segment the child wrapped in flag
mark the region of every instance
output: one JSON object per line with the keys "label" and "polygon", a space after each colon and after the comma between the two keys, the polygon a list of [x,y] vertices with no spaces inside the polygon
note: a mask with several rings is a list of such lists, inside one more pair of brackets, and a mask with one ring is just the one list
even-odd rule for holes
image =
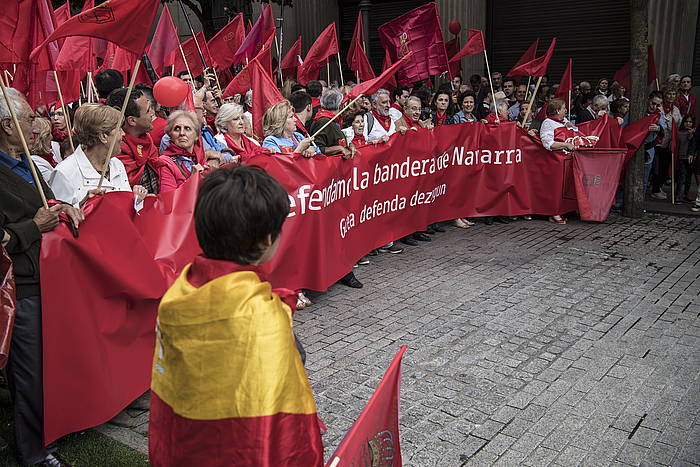
{"label": "child wrapped in flag", "polygon": [[289,212],[288,195],[279,183],[261,169],[249,166],[214,171],[202,182],[195,207],[195,231],[203,253],[187,266],[162,299],[158,313],[157,341],[153,367],[149,439],[150,462],[154,467],[193,466],[321,466],[323,461],[323,448],[313,393],[296,346],[292,328],[292,310],[272,289],[257,267],[274,256],[283,224]]}

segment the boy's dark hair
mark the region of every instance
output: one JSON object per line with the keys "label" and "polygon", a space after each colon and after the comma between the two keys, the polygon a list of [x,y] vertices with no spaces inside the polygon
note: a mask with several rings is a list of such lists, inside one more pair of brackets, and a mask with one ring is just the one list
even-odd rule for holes
{"label": "boy's dark hair", "polygon": [[392,93],[392,98],[395,100],[402,95],[404,91],[410,93],[410,89],[406,86],[397,86]]}
{"label": "boy's dark hair", "polygon": [[308,105],[312,104],[312,98],[307,92],[303,91],[296,91],[291,94],[289,99],[295,113],[302,112],[306,107]]}
{"label": "boy's dark hair", "polygon": [[659,91],[654,90],[649,94],[648,99],[650,101],[655,98],[660,98],[663,102],[663,94]]}
{"label": "boy's dark hair", "polygon": [[204,180],[199,189],[194,212],[195,230],[198,241],[206,257],[216,259],[232,261],[238,264],[247,265],[259,260],[264,252],[261,246],[270,236],[273,242],[277,239],[289,212],[289,202],[288,195],[279,182],[259,167],[244,165],[239,167],[218,169],[210,173]]}
{"label": "boy's dark hair", "polygon": [[308,93],[311,97],[315,97],[320,98],[321,95],[323,91],[323,86],[320,81],[316,80],[312,80],[307,83],[306,88]]}
{"label": "boy's dark hair", "polygon": [[[142,91],[134,88],[131,93],[125,110],[124,117],[140,117],[140,112],[136,100],[144,95]],[[105,104],[115,108],[120,111],[127,93],[127,88],[119,88],[112,91],[107,98]]]}
{"label": "boy's dark hair", "polygon": [[100,98],[106,98],[113,90],[124,86],[124,80],[123,76],[119,71],[112,69],[106,69],[96,74],[94,78],[95,82],[95,86],[98,92]]}
{"label": "boy's dark hair", "polygon": [[292,86],[290,90],[292,94],[293,93],[299,91],[301,91],[306,92],[306,88],[305,86],[298,83]]}

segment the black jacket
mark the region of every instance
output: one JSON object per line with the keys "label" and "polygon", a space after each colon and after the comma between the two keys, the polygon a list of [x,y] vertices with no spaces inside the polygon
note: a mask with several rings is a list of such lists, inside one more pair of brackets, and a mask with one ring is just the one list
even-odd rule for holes
{"label": "black jacket", "polygon": [[[39,255],[42,235],[33,220],[38,209],[43,205],[37,189],[4,165],[0,163],[0,228],[4,230],[11,236],[6,248],[13,262],[13,268],[17,289],[17,299],[40,295],[39,274]],[[53,199],[53,193],[40,175],[43,190],[48,199]]]}

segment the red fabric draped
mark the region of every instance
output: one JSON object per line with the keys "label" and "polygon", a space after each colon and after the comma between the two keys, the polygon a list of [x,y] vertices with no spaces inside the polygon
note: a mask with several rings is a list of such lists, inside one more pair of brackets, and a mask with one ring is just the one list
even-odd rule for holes
{"label": "red fabric draped", "polygon": [[157,148],[154,144],[150,135],[146,134],[141,137],[136,137],[125,133],[121,142],[121,153],[115,156],[121,160],[125,167],[129,181],[129,183],[132,187],[140,182],[146,165],[149,165],[157,174],[165,164],[161,159]]}

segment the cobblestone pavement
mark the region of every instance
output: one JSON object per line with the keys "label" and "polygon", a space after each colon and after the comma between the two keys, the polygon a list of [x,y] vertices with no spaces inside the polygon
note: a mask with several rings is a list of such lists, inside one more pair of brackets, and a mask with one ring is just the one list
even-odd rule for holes
{"label": "cobblestone pavement", "polygon": [[[542,221],[518,221],[508,225],[478,226],[465,230],[451,228],[420,247],[407,247],[403,254],[372,257],[372,264],[354,270],[366,287],[356,290],[336,285],[328,293],[309,295],[316,304],[296,315],[296,331],[307,352],[307,369],[314,388],[320,415],[329,428],[324,438],[328,457],[364,406],[400,345],[406,344],[401,392],[401,444],[405,466],[519,465],[700,465],[700,219],[649,215],[644,219],[636,220],[613,216],[604,224],[572,222],[562,227]],[[134,430],[102,429],[136,447],[145,447],[144,424]]]}

